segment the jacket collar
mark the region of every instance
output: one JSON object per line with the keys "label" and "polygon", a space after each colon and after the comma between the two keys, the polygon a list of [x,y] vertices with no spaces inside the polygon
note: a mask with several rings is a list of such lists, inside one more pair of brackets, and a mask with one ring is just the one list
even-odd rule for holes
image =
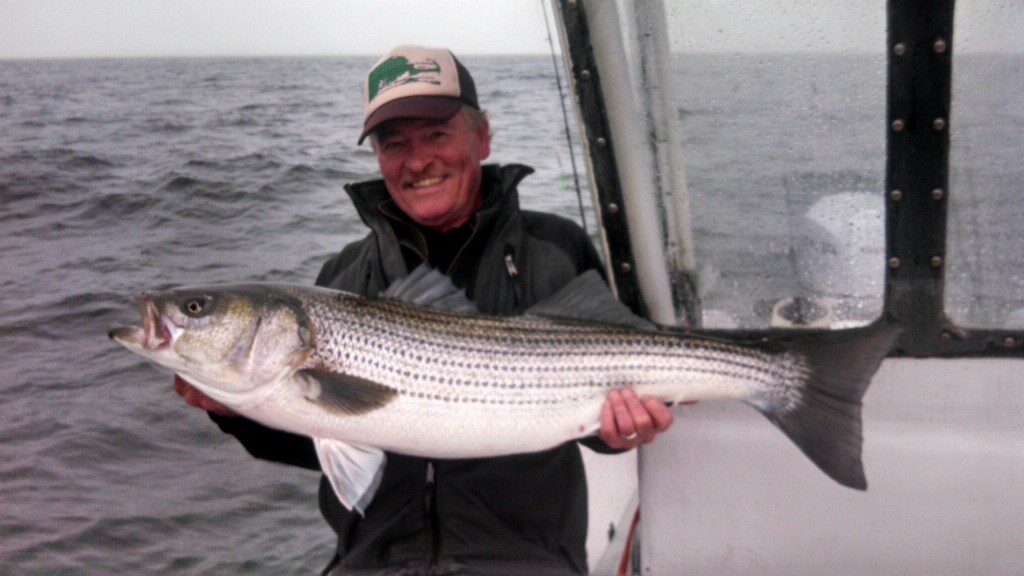
{"label": "jacket collar", "polygon": [[[392,246],[393,250],[381,249],[384,272],[390,281],[403,277],[407,272],[399,248],[399,236],[409,236],[409,234],[396,234],[395,226],[407,226],[410,230],[418,227],[397,207],[391,198],[382,179],[344,185],[362,221],[377,235],[382,248]],[[531,167],[519,164],[497,165],[483,165],[481,188],[484,203],[474,215],[476,232],[475,237],[485,236],[492,227],[510,218],[518,215],[519,205],[517,186],[520,181],[534,171]]]}
{"label": "jacket collar", "polygon": [[[520,164],[510,164],[502,166],[490,164],[483,166],[481,189],[484,196],[484,202],[478,213],[482,213],[495,208],[503,209],[508,207],[506,203],[511,202],[518,208],[518,197],[516,193],[516,187],[523,178],[534,172],[533,168]],[[344,188],[364,223],[373,229],[383,216],[381,206],[387,207],[389,212],[402,214],[391,199],[382,178],[362,182],[346,184]]]}

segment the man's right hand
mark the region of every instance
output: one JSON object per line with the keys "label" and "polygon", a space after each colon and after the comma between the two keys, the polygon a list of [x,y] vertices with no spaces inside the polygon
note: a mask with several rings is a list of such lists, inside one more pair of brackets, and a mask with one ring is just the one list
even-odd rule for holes
{"label": "man's right hand", "polygon": [[236,412],[206,395],[175,373],[174,380],[174,388],[177,393],[183,397],[188,404],[221,416],[239,416]]}

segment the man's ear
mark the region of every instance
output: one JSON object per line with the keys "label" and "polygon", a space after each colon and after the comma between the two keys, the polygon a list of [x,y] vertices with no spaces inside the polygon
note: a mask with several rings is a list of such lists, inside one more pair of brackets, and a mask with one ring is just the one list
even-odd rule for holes
{"label": "man's ear", "polygon": [[485,115],[478,121],[477,133],[480,143],[480,160],[483,160],[489,157],[490,151],[490,133],[489,122]]}

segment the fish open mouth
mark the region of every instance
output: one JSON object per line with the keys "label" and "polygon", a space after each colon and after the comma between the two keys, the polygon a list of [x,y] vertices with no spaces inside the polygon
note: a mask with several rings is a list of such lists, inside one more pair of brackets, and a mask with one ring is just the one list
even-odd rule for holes
{"label": "fish open mouth", "polygon": [[145,294],[138,299],[139,308],[142,321],[142,327],[118,327],[111,330],[107,335],[112,339],[121,343],[138,347],[151,351],[156,351],[169,346],[173,338],[170,329],[160,313],[151,296]]}

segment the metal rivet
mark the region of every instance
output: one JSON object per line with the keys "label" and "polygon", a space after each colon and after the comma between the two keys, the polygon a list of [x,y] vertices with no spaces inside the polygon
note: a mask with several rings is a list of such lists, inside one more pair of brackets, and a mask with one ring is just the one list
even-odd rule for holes
{"label": "metal rivet", "polygon": [[946,121],[942,118],[936,118],[933,122],[933,128],[937,131],[943,131],[946,126]]}
{"label": "metal rivet", "polygon": [[894,202],[899,202],[902,198],[902,193],[899,189],[895,189],[890,192],[890,199]]}
{"label": "metal rivet", "polygon": [[932,192],[932,198],[937,201],[942,200],[944,196],[944,190],[941,188],[935,188]]}
{"label": "metal rivet", "polygon": [[625,273],[629,273],[631,270],[631,266],[628,262],[623,262],[620,266],[621,271]]}
{"label": "metal rivet", "polygon": [[577,0],[568,0],[567,4],[570,9],[575,9],[577,6]]}
{"label": "metal rivet", "polygon": [[614,214],[618,212],[619,208],[617,204],[613,203],[609,203],[607,207],[607,211],[611,214]]}
{"label": "metal rivet", "polygon": [[895,55],[900,56],[904,55],[906,51],[906,46],[902,43],[898,43],[893,47],[893,51]]}
{"label": "metal rivet", "polygon": [[944,39],[940,38],[934,42],[934,48],[935,52],[940,54],[945,52],[947,48],[947,45]]}
{"label": "metal rivet", "polygon": [[591,77],[591,72],[588,70],[582,70],[580,74],[581,78],[584,80],[589,80]]}
{"label": "metal rivet", "polygon": [[952,340],[952,335],[948,332],[943,332],[940,337],[940,340],[942,344],[947,344],[951,342]]}
{"label": "metal rivet", "polygon": [[900,264],[900,262],[899,258],[895,257],[891,257],[888,261],[888,266],[893,269],[895,269],[899,268]]}
{"label": "metal rivet", "polygon": [[903,130],[904,128],[904,124],[903,120],[899,119],[892,121],[892,128],[894,131],[899,132]]}
{"label": "metal rivet", "polygon": [[936,255],[931,257],[930,262],[931,267],[936,268],[941,268],[943,265],[943,259],[940,255]]}
{"label": "metal rivet", "polygon": [[607,141],[604,137],[600,137],[596,139],[596,143],[598,147],[603,147],[607,146]]}
{"label": "metal rivet", "polygon": [[1013,347],[1016,343],[1014,338],[1009,336],[1004,339],[1003,343],[1005,347],[1009,348]]}

